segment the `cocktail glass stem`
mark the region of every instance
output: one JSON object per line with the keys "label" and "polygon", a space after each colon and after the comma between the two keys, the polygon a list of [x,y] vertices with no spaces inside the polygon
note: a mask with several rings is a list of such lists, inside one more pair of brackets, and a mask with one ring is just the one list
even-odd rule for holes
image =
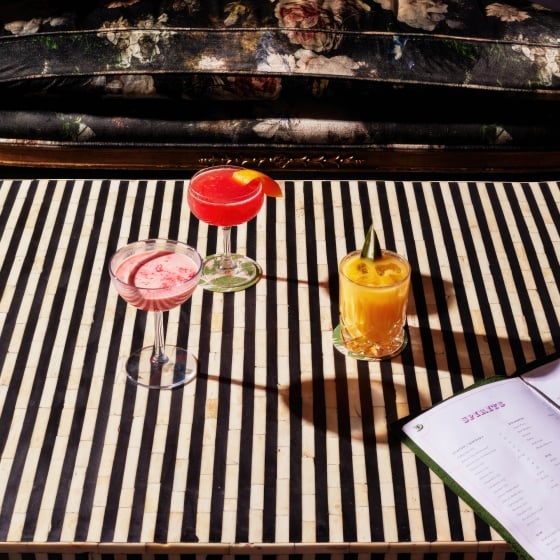
{"label": "cocktail glass stem", "polygon": [[154,325],[155,331],[154,350],[152,360],[152,365],[156,366],[167,363],[169,359],[165,351],[165,339],[163,319],[163,311],[159,311],[154,313]]}
{"label": "cocktail glass stem", "polygon": [[221,269],[226,273],[235,270],[235,264],[233,258],[232,260],[231,251],[231,227],[222,227],[223,245],[223,253],[221,261]]}

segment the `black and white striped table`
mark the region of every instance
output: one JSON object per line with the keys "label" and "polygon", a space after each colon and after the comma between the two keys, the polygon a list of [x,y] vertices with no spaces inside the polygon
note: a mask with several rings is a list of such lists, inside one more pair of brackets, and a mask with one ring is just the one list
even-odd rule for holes
{"label": "black and white striped table", "polygon": [[[307,180],[283,181],[284,198],[268,199],[257,218],[234,233],[233,246],[260,261],[265,275],[254,288],[234,294],[215,294],[198,289],[190,301],[169,315],[167,338],[183,340],[199,357],[200,376],[182,390],[157,392],[131,386],[122,374],[122,356],[152,337],[152,323],[118,298],[107,273],[107,261],[118,246],[143,237],[172,237],[194,244],[202,254],[214,253],[221,236],[188,214],[183,180],[1,180],[0,184],[0,556],[26,557],[30,554],[86,555],[90,558],[129,555],[267,555],[365,559],[515,559],[502,539],[389,433],[389,426],[401,417],[429,406],[483,377],[513,371],[525,363],[560,349],[560,182],[517,183]],[[350,360],[333,349],[331,335],[337,320],[337,263],[346,252],[360,245],[372,219],[383,245],[407,255],[413,269],[408,328],[410,344],[401,356],[389,362],[367,363]]]}

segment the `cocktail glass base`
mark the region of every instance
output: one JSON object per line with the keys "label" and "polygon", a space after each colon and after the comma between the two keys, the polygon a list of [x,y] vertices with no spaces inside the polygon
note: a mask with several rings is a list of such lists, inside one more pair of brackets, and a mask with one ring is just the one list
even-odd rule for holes
{"label": "cocktail glass base", "polygon": [[229,254],[224,265],[224,255],[212,255],[206,258],[204,262],[201,278],[199,284],[204,289],[216,292],[232,292],[244,290],[252,286],[258,282],[262,275],[262,267],[252,259],[246,256],[238,254]]}
{"label": "cocktail glass base", "polygon": [[338,351],[347,356],[358,360],[369,361],[378,361],[387,360],[395,357],[403,351],[409,341],[405,330],[402,344],[391,352],[389,353],[377,356],[368,355],[361,353],[354,352],[347,348],[345,345],[342,337],[340,325],[337,325],[333,331],[333,345]]}
{"label": "cocktail glass base", "polygon": [[166,353],[164,357],[154,357],[154,346],[149,346],[136,351],[127,358],[125,368],[128,378],[133,384],[151,389],[173,389],[189,383],[196,377],[198,365],[198,359],[186,349],[175,346],[166,346]]}

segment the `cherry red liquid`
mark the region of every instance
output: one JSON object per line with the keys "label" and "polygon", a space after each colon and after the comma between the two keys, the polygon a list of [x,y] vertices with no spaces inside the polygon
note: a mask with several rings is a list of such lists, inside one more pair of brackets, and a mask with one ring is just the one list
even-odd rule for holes
{"label": "cherry red liquid", "polygon": [[192,177],[187,194],[187,202],[194,215],[202,221],[208,224],[223,227],[231,227],[247,222],[256,216],[262,206],[264,199],[264,194],[259,181],[254,181],[247,185],[243,185],[234,180],[232,176],[235,171],[239,169],[234,167],[225,167],[200,171]]}

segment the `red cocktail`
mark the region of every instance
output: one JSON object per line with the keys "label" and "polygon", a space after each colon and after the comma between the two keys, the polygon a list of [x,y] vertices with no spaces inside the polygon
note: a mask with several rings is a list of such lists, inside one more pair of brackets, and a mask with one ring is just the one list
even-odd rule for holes
{"label": "red cocktail", "polygon": [[187,201],[191,211],[198,219],[210,225],[222,227],[224,248],[223,253],[209,256],[205,259],[201,280],[202,287],[213,291],[226,292],[242,290],[256,284],[262,273],[262,269],[252,258],[238,254],[232,254],[230,250],[231,228],[247,222],[257,215],[263,204],[265,195],[281,196],[280,186],[271,178],[259,172],[241,167],[224,165],[206,168],[195,173],[191,179],[187,193]]}
{"label": "red cocktail", "polygon": [[236,167],[217,167],[203,170],[193,176],[187,194],[187,200],[190,208],[194,215],[202,221],[208,224],[223,227],[230,227],[245,223],[256,216],[262,206],[265,195],[260,181],[255,180],[247,184],[242,184],[233,178],[233,173],[242,168]]}

